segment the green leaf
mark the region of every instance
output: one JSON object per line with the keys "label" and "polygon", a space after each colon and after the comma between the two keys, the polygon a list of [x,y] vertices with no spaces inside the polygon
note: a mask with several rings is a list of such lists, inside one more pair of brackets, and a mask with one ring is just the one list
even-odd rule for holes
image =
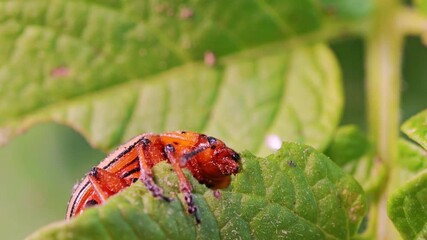
{"label": "green leaf", "polygon": [[402,186],[391,195],[388,202],[388,215],[404,239],[426,239],[427,237],[427,170],[424,170],[415,177]]}
{"label": "green leaf", "polygon": [[409,171],[415,173],[423,169],[427,168],[427,151],[415,144],[406,140],[401,139],[399,142],[399,159],[397,159],[397,163],[401,168]]}
{"label": "green leaf", "polygon": [[321,0],[322,6],[325,12],[326,12],[333,16],[338,16],[344,19],[348,19],[353,20],[362,18],[371,13],[373,9],[373,1],[367,0],[343,0],[339,1],[333,0]]}
{"label": "green leaf", "polygon": [[[111,149],[142,132],[161,132],[180,129],[188,129],[214,135],[238,150],[248,149],[259,154],[271,151],[264,145],[264,137],[272,133],[283,139],[303,142],[321,149],[328,143],[342,113],[342,100],[341,79],[335,58],[329,49],[318,42],[341,34],[334,25],[342,26],[340,16],[331,25],[321,3],[308,0],[265,1],[198,1],[82,0],[76,1],[54,0],[0,0],[0,145],[37,123],[52,121],[72,127],[80,132],[97,148]],[[346,34],[360,28],[355,22],[353,26],[345,25]],[[203,59],[205,55],[214,57],[214,64]],[[85,173],[67,177],[74,181]],[[54,193],[51,201],[62,202]],[[75,157],[75,161],[91,161],[88,159]],[[29,158],[35,164],[39,163],[33,158]],[[48,219],[40,217],[39,223]]]}
{"label": "green leaf", "polygon": [[[397,162],[400,169],[399,173],[395,175],[394,186],[399,186],[392,194],[388,201],[388,215],[401,235],[405,239],[423,239],[427,238],[427,164],[427,157],[425,149],[422,149],[414,144],[407,141],[400,141],[399,146],[399,155],[400,159]],[[406,121],[402,126],[403,132],[426,149],[427,143],[427,111],[423,111]]]}
{"label": "green leaf", "polygon": [[328,143],[332,131],[338,123],[342,107],[342,94],[339,70],[333,55],[327,47],[319,45],[303,47],[303,43],[314,40],[304,35],[321,29],[324,19],[322,7],[309,0],[297,0],[270,2],[226,1],[149,3],[145,1],[51,1],[45,0],[23,1],[0,1],[0,113],[0,144],[38,122],[53,121],[71,126],[86,137],[95,146],[105,149],[111,149],[135,135],[145,132],[160,132],[183,129],[205,132],[227,140],[234,147],[260,153],[270,152],[263,140],[267,134],[276,134],[283,140],[301,141],[321,149]]}
{"label": "green leaf", "polygon": [[[242,155],[242,172],[236,175],[231,185],[227,190],[223,190],[220,198],[214,197],[212,191],[197,183],[187,174],[195,187],[195,200],[198,205],[202,221],[200,225],[195,225],[194,219],[185,212],[180,201],[176,200],[169,203],[153,198],[141,183],[135,184],[111,199],[102,206],[87,210],[80,216],[69,221],[58,222],[46,227],[31,235],[28,239],[100,239],[117,237],[131,239],[143,238],[154,239],[234,239],[238,238],[271,239],[285,238],[290,239],[350,239],[355,233],[362,218],[366,211],[366,201],[362,189],[352,177],[346,174],[330,160],[310,147],[292,143],[285,143],[279,151],[265,158],[258,158],[247,152]],[[178,192],[176,177],[167,163],[157,165],[154,169],[156,180],[167,192]]]}
{"label": "green leaf", "polygon": [[368,197],[375,195],[387,179],[386,176],[386,170],[383,165],[374,160],[372,153],[372,145],[367,138],[367,136],[355,125],[341,126],[337,131],[325,153],[328,156],[336,163],[347,173],[352,175],[362,186]]}
{"label": "green leaf", "polygon": [[399,141],[399,155],[395,167],[393,171],[392,176],[389,180],[389,185],[396,189],[400,189],[403,185],[407,184],[408,180],[414,179],[418,173],[427,168],[427,151],[423,149],[418,145],[407,140],[401,139]]}
{"label": "green leaf", "polygon": [[370,143],[365,135],[357,126],[353,125],[347,125],[339,128],[336,132],[330,144],[324,153],[328,156],[336,163],[340,166],[343,166],[351,161],[355,161],[359,159],[363,156],[367,154],[370,148]]}
{"label": "green leaf", "polygon": [[402,125],[402,131],[412,139],[419,144],[425,149],[427,149],[427,110],[425,110],[421,112],[412,117],[408,120]]}
{"label": "green leaf", "polygon": [[[106,149],[110,149],[143,132],[161,132],[180,129],[192,130],[211,134],[222,139],[227,139],[228,144],[239,150],[246,149],[265,153],[269,151],[263,140],[266,135],[273,134],[287,140],[303,142],[322,149],[329,141],[331,135],[339,120],[342,106],[341,84],[337,64],[329,49],[320,44],[305,48],[301,47],[291,50],[284,44],[281,51],[266,55],[264,51],[273,51],[273,49],[261,49],[265,56],[245,55],[235,56],[225,59],[216,68],[197,63],[193,63],[150,77],[117,84],[101,90],[85,92],[70,99],[57,100],[55,104],[43,104],[39,109],[21,114],[16,118],[3,122],[0,132],[4,141],[35,123],[50,120],[69,125],[81,132],[93,145]],[[54,81],[68,81],[63,78]],[[49,93],[39,93],[47,97]],[[76,85],[73,90],[80,88]]]}

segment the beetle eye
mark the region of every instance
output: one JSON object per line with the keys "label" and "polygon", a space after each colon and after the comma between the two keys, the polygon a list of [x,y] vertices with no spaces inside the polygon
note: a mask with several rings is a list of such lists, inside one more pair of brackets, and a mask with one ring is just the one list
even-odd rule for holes
{"label": "beetle eye", "polygon": [[211,143],[211,145],[216,143],[217,139],[216,141],[216,138],[209,136],[208,135],[207,139],[209,143],[210,145]]}
{"label": "beetle eye", "polygon": [[175,150],[174,146],[171,144],[167,144],[164,148],[165,151],[170,152],[174,152]]}
{"label": "beetle eye", "polygon": [[240,160],[240,155],[239,154],[234,152],[231,157],[232,157],[233,160],[237,162]]}

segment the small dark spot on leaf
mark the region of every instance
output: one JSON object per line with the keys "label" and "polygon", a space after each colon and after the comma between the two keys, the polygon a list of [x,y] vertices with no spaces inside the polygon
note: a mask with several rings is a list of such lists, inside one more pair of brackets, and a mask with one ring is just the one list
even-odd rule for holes
{"label": "small dark spot on leaf", "polygon": [[296,167],[297,166],[296,163],[291,160],[290,160],[287,162],[290,167]]}

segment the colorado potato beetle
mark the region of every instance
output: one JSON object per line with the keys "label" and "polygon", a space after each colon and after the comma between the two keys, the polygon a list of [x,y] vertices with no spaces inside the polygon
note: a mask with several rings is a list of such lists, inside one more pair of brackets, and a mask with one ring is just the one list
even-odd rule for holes
{"label": "colorado potato beetle", "polygon": [[153,166],[162,161],[166,161],[171,164],[178,178],[180,190],[183,194],[188,213],[193,215],[197,223],[201,223],[197,211],[197,207],[193,201],[191,184],[182,171],[186,167],[199,182],[214,190],[229,187],[232,175],[238,174],[240,158],[239,154],[225,145],[222,141],[207,135],[186,131],[176,131],[159,134],[147,133],[135,137],[115,150],[89,172],[83,180],[74,187],[68,206],[66,217],[68,219],[79,214],[87,208],[104,203],[109,198],[139,179],[141,180],[154,197],[170,201],[164,194],[162,189],[154,182],[152,170]]}

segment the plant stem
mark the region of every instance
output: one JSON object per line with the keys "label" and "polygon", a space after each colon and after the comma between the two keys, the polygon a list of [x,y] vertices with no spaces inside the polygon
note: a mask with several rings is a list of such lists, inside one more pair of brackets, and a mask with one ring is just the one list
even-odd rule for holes
{"label": "plant stem", "polygon": [[[402,52],[403,34],[398,26],[398,12],[400,8],[400,2],[397,0],[376,0],[375,11],[373,15],[373,24],[371,29],[367,38],[367,59],[366,63],[367,75],[367,85],[368,123],[371,139],[375,146],[375,154],[376,164],[380,164],[385,167],[387,173],[391,172],[395,160],[397,156],[399,117],[401,52]],[[388,191],[387,186],[383,186],[383,190],[378,199],[374,200],[372,209],[376,209],[378,215],[371,218],[376,220],[376,239],[397,239],[399,234],[391,229],[395,229],[387,216],[386,207],[386,202],[388,195]]]}
{"label": "plant stem", "polygon": [[402,8],[399,12],[399,17],[398,21],[400,26],[400,29],[407,35],[411,35],[422,36],[426,34],[427,30],[427,17],[416,10],[414,9],[406,8]]}

